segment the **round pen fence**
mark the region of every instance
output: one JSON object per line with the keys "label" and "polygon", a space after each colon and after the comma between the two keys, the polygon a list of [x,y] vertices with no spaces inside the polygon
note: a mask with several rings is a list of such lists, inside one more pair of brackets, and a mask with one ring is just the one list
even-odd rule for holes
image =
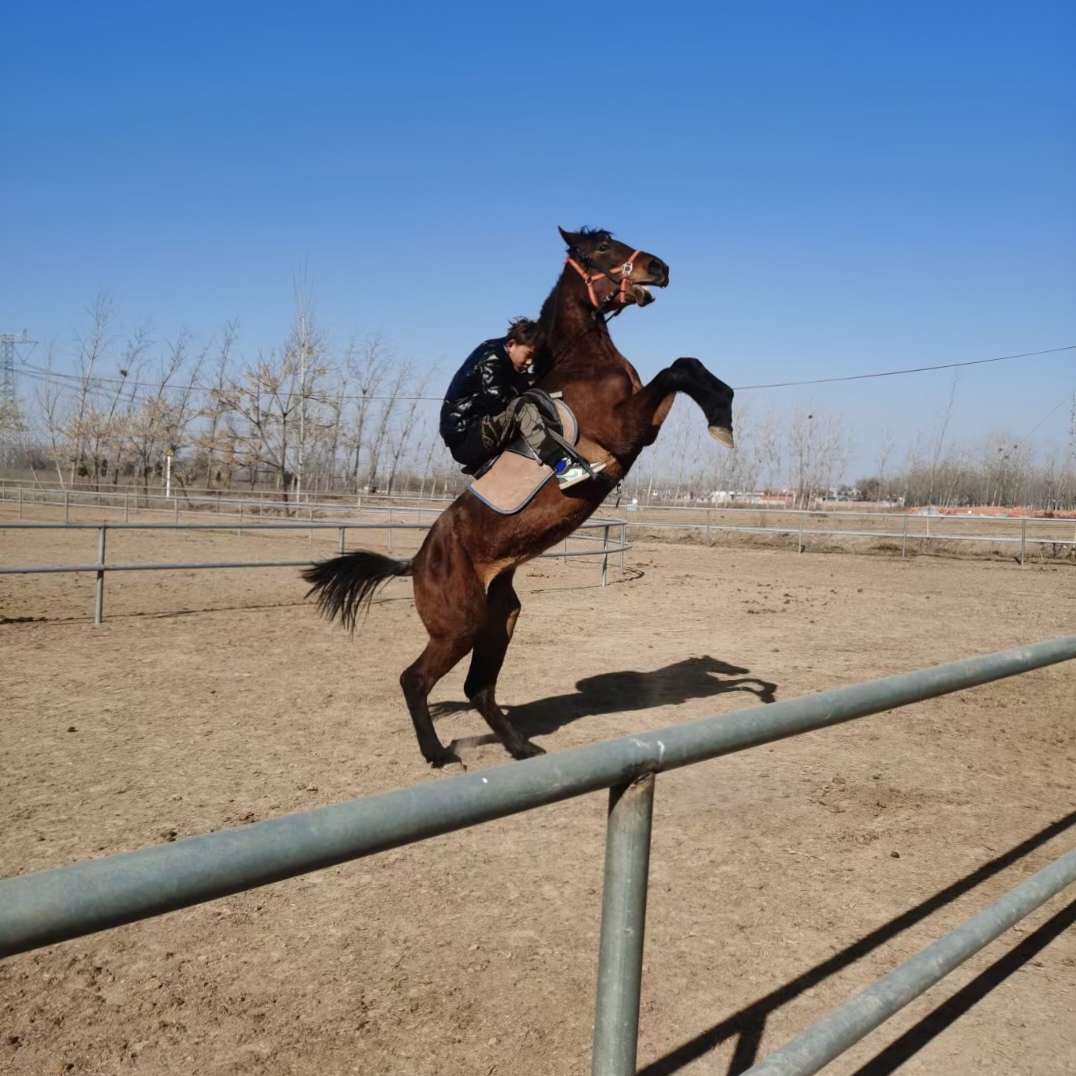
{"label": "round pen fence", "polygon": [[[598,963],[592,1070],[596,1076],[629,1076],[635,1072],[654,787],[660,773],[1016,675],[1076,658],[1076,636],[1068,636],[797,698],[564,751],[524,761],[59,868],[0,880],[0,956],[7,956],[158,915],[599,790],[610,789]],[[1076,880],[1076,849],[1068,852],[877,981],[749,1070],[758,1076],[805,1076],[814,1073],[1029,913]]]}
{"label": "round pen fence", "polygon": [[[0,566],[0,576],[66,573],[93,573],[96,578],[94,601],[94,625],[103,623],[106,574],[112,572],[162,571],[263,568],[298,568],[310,566],[311,558],[276,560],[226,560],[218,561],[110,563],[106,561],[107,536],[110,530],[147,531],[161,530],[191,532],[234,530],[239,532],[297,531],[333,531],[337,531],[337,553],[344,554],[348,530],[386,531],[388,550],[393,551],[393,531],[428,531],[431,523],[409,522],[387,518],[378,522],[308,520],[248,523],[243,528],[229,523],[177,522],[94,523],[88,522],[0,521],[0,530],[55,530],[96,532],[96,560],[87,563]],[[623,553],[629,549],[622,520],[590,519],[569,537],[578,542],[591,544],[593,548],[569,549],[569,538],[564,539],[561,547],[540,555],[545,558],[600,557],[600,586],[607,585],[609,558],[619,554],[621,574],[624,569]]]}
{"label": "round pen fence", "polygon": [[[1053,560],[1076,557],[1076,519],[1061,516],[1006,514],[982,515],[927,509],[918,512],[752,506],[626,505],[610,499],[605,509],[623,511],[621,545],[631,537],[668,532],[695,535],[708,545],[719,536],[747,536],[777,541],[800,552],[834,542],[854,551],[866,542],[906,557],[910,551],[935,551],[974,548],[1009,552],[1023,565],[1030,554]],[[329,518],[371,522],[387,521],[431,522],[443,509],[444,501],[430,496],[425,504],[403,503],[388,498],[363,495],[319,502],[306,495],[295,501],[268,494],[242,496],[232,492],[189,489],[181,493],[140,492],[127,489],[87,490],[21,487],[0,480],[0,501],[14,503],[19,520],[26,508],[61,508],[65,522],[80,510],[114,513],[116,521],[128,522],[139,514],[170,516],[174,523],[189,515],[234,519],[241,530],[253,520],[279,519],[310,524]]]}
{"label": "round pen fence", "polygon": [[872,540],[877,546],[907,556],[910,550],[941,550],[948,544],[1008,549],[1023,566],[1032,547],[1054,559],[1076,553],[1076,519],[1043,515],[980,515],[930,511],[912,512],[833,510],[807,508],[644,506],[627,506],[626,524],[635,538],[664,531],[696,533],[709,546],[717,535],[751,535],[776,539],[802,553],[810,547],[819,547],[823,540]]}

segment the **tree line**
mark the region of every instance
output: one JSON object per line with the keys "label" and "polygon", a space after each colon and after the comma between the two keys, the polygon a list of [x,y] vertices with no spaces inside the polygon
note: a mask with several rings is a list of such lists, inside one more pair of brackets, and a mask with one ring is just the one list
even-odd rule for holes
{"label": "tree line", "polygon": [[[170,456],[172,479],[180,489],[270,489],[286,502],[325,494],[453,496],[466,482],[438,436],[439,395],[452,371],[436,371],[399,355],[377,334],[336,346],[316,318],[310,298],[297,289],[291,326],[279,348],[249,356],[241,352],[236,324],[227,324],[207,342],[184,330],[168,343],[156,342],[148,325],[121,335],[114,305],[105,294],[94,299],[72,349],[49,345],[41,362],[19,371],[23,389],[17,410],[0,414],[3,461],[69,488],[122,486],[147,492],[160,486]],[[960,445],[947,436],[956,385],[931,429],[922,429],[900,459],[893,430],[880,431],[873,470],[850,485],[843,484],[854,444],[843,416],[803,406],[759,413],[737,401],[735,450],[716,447],[691,401],[678,400],[657,443],[640,458],[619,495],[644,503],[696,503],[755,490],[784,495],[790,506],[809,506],[838,497],[909,505],[1016,505],[1047,510],[1076,508],[1076,463],[1070,450],[1036,457],[1031,442],[997,431],[975,445]]]}

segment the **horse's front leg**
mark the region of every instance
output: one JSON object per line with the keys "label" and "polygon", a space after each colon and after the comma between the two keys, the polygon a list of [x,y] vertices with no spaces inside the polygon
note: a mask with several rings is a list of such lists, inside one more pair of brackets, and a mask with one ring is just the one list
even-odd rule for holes
{"label": "horse's front leg", "polygon": [[682,357],[660,372],[645,386],[620,405],[618,412],[622,417],[625,431],[630,440],[641,446],[652,444],[678,392],[683,392],[695,401],[704,413],[711,436],[728,447],[733,447],[732,401],[734,394],[733,389],[709,372],[697,358]]}

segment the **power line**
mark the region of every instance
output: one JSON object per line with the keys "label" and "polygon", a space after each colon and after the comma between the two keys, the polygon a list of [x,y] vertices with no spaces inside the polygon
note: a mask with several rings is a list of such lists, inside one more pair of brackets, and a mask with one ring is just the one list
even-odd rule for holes
{"label": "power line", "polygon": [[1049,411],[1034,427],[1030,432],[1016,442],[1013,446],[1014,449],[1018,448],[1032,437],[1056,412],[1069,403],[1068,398],[1063,398],[1060,402]]}
{"label": "power line", "polygon": [[801,386],[887,377],[979,365],[1057,353],[1076,349],[1076,344],[1063,347],[995,357],[986,359],[957,362],[869,373],[808,380],[741,386],[735,387],[737,391]]}
{"label": "power line", "polygon": [[[85,379],[88,386],[99,390],[108,386],[130,385],[129,396],[144,399],[154,397],[163,393],[190,392],[210,393],[227,391],[210,386],[193,383],[185,384],[161,384],[139,381],[133,378],[108,378],[94,375]],[[53,379],[60,379],[60,387],[70,390],[82,387],[83,375],[63,373],[26,365],[19,370],[27,377],[43,383]],[[400,394],[394,395],[367,394],[359,395],[338,395],[332,392],[323,394],[325,401],[421,401],[442,402],[442,397],[417,396]],[[231,382],[227,388],[243,390],[243,386]],[[317,394],[313,394],[312,398],[319,398]]]}
{"label": "power line", "polygon": [[[823,378],[734,386],[736,391],[745,391],[805,386],[881,378],[988,364],[1060,353],[1076,349],[1075,344],[1056,348],[999,356],[985,359],[954,362]],[[393,396],[376,394],[344,395],[326,394],[333,401],[357,402],[366,401],[442,402],[443,397],[400,395]],[[211,387],[192,383],[184,385],[145,384],[135,381],[132,390],[132,395],[143,388],[152,394],[187,391],[210,393],[218,390]],[[61,373],[24,364],[20,371],[41,382],[53,378],[82,385],[82,375]],[[86,379],[87,383],[94,386],[125,385],[128,379],[92,376]]]}

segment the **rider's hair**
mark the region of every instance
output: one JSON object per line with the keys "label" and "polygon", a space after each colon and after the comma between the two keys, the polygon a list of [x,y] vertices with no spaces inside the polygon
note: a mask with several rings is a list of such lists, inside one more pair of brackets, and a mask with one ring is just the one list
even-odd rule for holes
{"label": "rider's hair", "polygon": [[539,327],[537,322],[525,317],[518,317],[510,320],[506,338],[507,342],[513,342],[521,346],[534,347],[538,341]]}

